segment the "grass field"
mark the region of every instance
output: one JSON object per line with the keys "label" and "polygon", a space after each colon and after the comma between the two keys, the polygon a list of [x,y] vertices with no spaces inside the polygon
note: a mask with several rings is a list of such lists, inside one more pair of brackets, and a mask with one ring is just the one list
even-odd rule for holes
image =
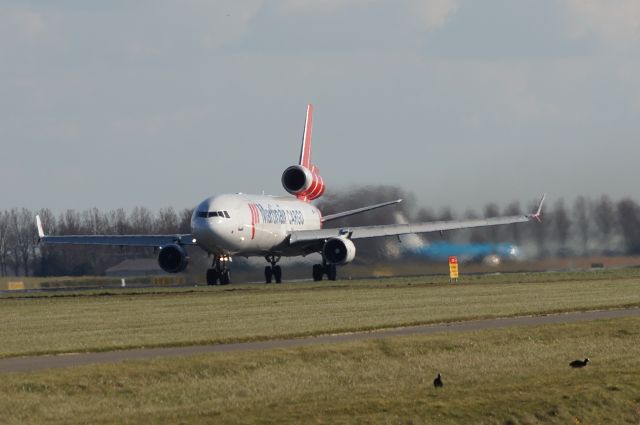
{"label": "grass field", "polygon": [[1,297],[0,357],[34,354],[109,350],[122,348],[181,345],[280,338],[373,329],[467,319],[629,306],[640,306],[640,268],[595,272],[518,274],[465,276],[464,283],[451,285],[442,277],[419,277],[321,283],[303,283],[276,285],[241,285],[226,287],[180,288],[12,294]]}
{"label": "grass field", "polygon": [[[99,288],[103,286],[110,287],[115,287],[120,286],[121,282],[120,278],[100,276],[88,276],[72,277],[65,276],[61,277],[0,277],[0,290],[4,291],[8,290],[11,282],[19,284],[23,289],[32,290],[42,289],[65,288],[92,287]],[[131,284],[142,283],[150,283],[154,277],[135,277],[133,278],[127,278],[127,283]]]}
{"label": "grass field", "polygon": [[[261,352],[242,352],[53,370],[27,374],[6,374],[0,382],[0,424],[42,423],[53,424],[239,423],[246,424],[289,423],[380,424],[640,424],[640,317],[618,320],[413,337],[409,337]],[[589,356],[593,363],[580,371],[568,368],[569,360]],[[431,382],[438,370],[444,374],[445,388],[433,389]]]}

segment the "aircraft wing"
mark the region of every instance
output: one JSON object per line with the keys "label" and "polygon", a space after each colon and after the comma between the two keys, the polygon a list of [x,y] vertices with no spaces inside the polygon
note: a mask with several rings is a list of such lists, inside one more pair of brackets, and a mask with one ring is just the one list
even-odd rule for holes
{"label": "aircraft wing", "polygon": [[525,215],[510,216],[458,221],[444,221],[410,224],[399,224],[368,226],[360,226],[303,231],[295,231],[290,234],[290,244],[310,242],[328,239],[334,237],[345,237],[351,239],[357,239],[419,233],[437,232],[467,228],[502,225],[515,223],[526,222],[535,220],[540,221],[542,207],[545,197],[543,196],[541,200],[536,213]]}
{"label": "aircraft wing", "polygon": [[402,198],[397,200],[391,201],[378,204],[338,213],[324,216],[320,221],[325,222],[358,214],[368,211],[399,203],[402,202]]}
{"label": "aircraft wing", "polygon": [[36,215],[36,219],[38,230],[39,242],[47,244],[65,244],[88,245],[128,246],[137,247],[162,247],[170,244],[191,245],[196,245],[195,238],[189,234],[161,235],[79,235],[57,236],[46,236],[43,229],[40,217]]}

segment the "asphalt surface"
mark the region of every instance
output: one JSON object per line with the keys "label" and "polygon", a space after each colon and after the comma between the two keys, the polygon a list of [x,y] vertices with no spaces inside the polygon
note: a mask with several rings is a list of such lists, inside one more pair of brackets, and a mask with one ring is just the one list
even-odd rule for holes
{"label": "asphalt surface", "polygon": [[388,329],[368,332],[362,332],[301,338],[240,343],[177,347],[137,349],[94,353],[75,353],[56,355],[8,358],[0,360],[0,373],[19,372],[29,372],[52,368],[72,367],[135,360],[146,360],[160,358],[195,355],[199,354],[267,350],[300,347],[312,345],[359,341],[399,336],[424,335],[439,333],[474,331],[505,328],[517,326],[533,326],[570,323],[603,319],[613,319],[640,316],[640,308],[630,308],[628,309],[565,313],[540,316],[529,316],[468,321]]}

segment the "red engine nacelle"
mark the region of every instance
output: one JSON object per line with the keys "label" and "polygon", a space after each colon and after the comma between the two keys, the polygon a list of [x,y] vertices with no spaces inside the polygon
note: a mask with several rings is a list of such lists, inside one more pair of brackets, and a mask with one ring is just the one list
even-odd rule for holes
{"label": "red engine nacelle", "polygon": [[294,165],[289,167],[283,172],[282,179],[282,184],[285,190],[291,194],[304,201],[317,199],[324,193],[325,189],[324,181],[320,175],[318,169],[312,165],[310,169],[300,165]]}

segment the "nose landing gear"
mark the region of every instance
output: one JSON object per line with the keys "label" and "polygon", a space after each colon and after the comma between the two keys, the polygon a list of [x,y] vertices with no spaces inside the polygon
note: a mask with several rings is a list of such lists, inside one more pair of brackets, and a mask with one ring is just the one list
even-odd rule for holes
{"label": "nose landing gear", "polygon": [[208,269],[206,275],[207,285],[215,285],[219,284],[224,285],[231,283],[230,278],[230,271],[228,263],[231,262],[231,258],[226,256],[218,257],[220,256],[215,256],[213,261],[212,268]]}
{"label": "nose landing gear", "polygon": [[282,270],[280,266],[275,264],[280,260],[280,256],[269,255],[264,257],[271,265],[265,267],[265,282],[268,284],[272,283],[272,281],[274,278],[277,284],[282,283]]}

